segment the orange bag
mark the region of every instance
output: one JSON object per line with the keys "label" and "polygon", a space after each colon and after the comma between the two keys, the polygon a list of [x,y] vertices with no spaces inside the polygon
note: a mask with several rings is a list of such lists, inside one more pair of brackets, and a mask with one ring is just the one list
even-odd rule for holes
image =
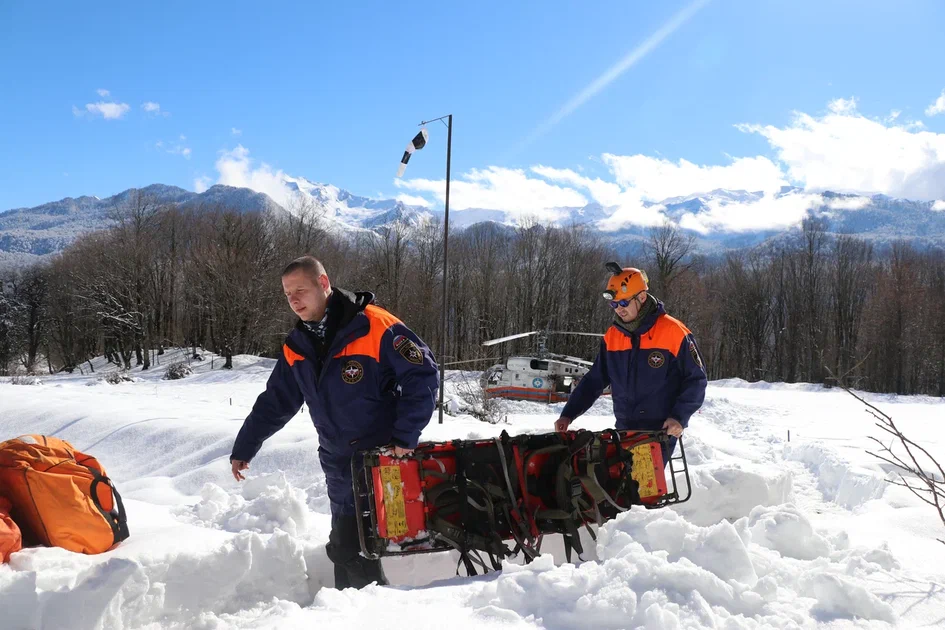
{"label": "orange bag", "polygon": [[61,547],[75,552],[94,554],[107,551],[129,537],[126,515],[120,496],[96,458],[75,450],[68,442],[57,438],[39,435],[28,435],[0,443],[0,494],[12,503],[12,515],[20,527],[25,542]]}
{"label": "orange bag", "polygon": [[16,524],[9,515],[11,507],[10,501],[0,496],[0,562],[4,563],[9,561],[10,554],[20,550],[22,546],[21,532]]}

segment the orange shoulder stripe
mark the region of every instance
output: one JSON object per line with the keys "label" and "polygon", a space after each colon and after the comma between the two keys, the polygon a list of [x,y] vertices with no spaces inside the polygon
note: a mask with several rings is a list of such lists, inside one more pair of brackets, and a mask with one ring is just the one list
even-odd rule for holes
{"label": "orange shoulder stripe", "polygon": [[304,360],[304,356],[298,353],[293,350],[285,343],[283,347],[283,352],[284,356],[290,367],[293,366],[296,361]]}
{"label": "orange shoulder stripe", "polygon": [[607,351],[618,351],[631,350],[631,339],[626,335],[619,331],[615,326],[611,326],[604,336],[605,347]]}
{"label": "orange shoulder stripe", "polygon": [[676,356],[684,338],[690,333],[689,329],[678,320],[668,315],[665,315],[659,318],[651,330],[641,336],[641,349],[663,349]]}
{"label": "orange shoulder stripe", "polygon": [[350,355],[361,355],[371,357],[376,361],[380,361],[380,348],[383,335],[393,325],[401,322],[398,318],[381,308],[373,305],[369,305],[363,310],[369,321],[369,330],[367,334],[354,340],[342,349],[334,358]]}

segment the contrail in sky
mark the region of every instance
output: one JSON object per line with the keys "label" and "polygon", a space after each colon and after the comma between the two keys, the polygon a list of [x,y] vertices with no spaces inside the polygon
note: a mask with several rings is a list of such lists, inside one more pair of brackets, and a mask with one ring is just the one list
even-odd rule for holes
{"label": "contrail in sky", "polygon": [[707,4],[711,0],[697,0],[681,10],[646,40],[598,77],[571,99],[555,113],[539,125],[516,149],[520,150],[545,134],[564,119],[604,89],[657,47],[669,36]]}

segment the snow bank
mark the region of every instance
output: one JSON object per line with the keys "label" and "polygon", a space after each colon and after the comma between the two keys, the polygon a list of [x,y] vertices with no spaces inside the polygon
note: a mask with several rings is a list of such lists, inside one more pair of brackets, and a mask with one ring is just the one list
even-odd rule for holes
{"label": "snow bank", "polygon": [[135,627],[160,621],[164,625],[188,626],[197,615],[230,613],[277,598],[300,604],[310,603],[319,584],[310,584],[305,558],[318,558],[313,549],[305,549],[289,535],[280,533],[264,538],[254,533],[243,533],[210,552],[172,554],[162,557],[136,560],[118,557],[102,560],[57,549],[29,549],[14,556],[9,568],[0,569],[0,608],[3,612],[3,628],[68,628],[72,630]]}
{"label": "snow bank", "polygon": [[[504,565],[502,575],[485,585],[470,602],[484,617],[511,622],[531,621],[549,629],[581,627],[620,628],[664,628],[721,627],[734,629],[770,627],[787,628],[809,625],[811,614],[817,619],[874,619],[893,623],[896,617],[891,607],[844,575],[845,565],[820,557],[814,563],[785,559],[754,541],[747,517],[734,524],[723,522],[707,527],[696,526],[671,511],[630,511],[602,528],[597,552],[602,561],[556,567],[548,555],[527,566]],[[795,515],[804,520],[793,507],[768,511],[768,517]],[[824,553],[830,553],[830,544],[824,541]],[[755,524],[764,522],[760,514],[755,516]],[[810,523],[800,524],[801,531],[810,528]],[[871,571],[881,570],[878,565],[871,565]]]}
{"label": "snow bank", "polygon": [[213,483],[206,483],[200,492],[201,499],[197,504],[179,509],[178,515],[196,525],[210,527],[232,532],[248,531],[260,533],[271,533],[281,530],[293,535],[304,534],[309,528],[309,514],[306,493],[290,485],[282,472],[248,479],[239,485],[240,494],[234,494]]}
{"label": "snow bank", "polygon": [[777,551],[783,556],[805,560],[811,560],[829,555],[832,549],[830,543],[822,536],[814,532],[812,525],[792,504],[773,508],[759,506],[752,510],[748,517],[748,524],[753,542]]}
{"label": "snow bank", "polygon": [[849,509],[855,508],[871,500],[882,498],[888,484],[883,476],[867,470],[854,468],[851,464],[840,457],[836,452],[817,442],[795,444],[786,444],[783,453],[784,459],[803,463],[817,477],[818,487],[825,498]]}
{"label": "snow bank", "polygon": [[816,603],[811,609],[812,615],[820,621],[830,621],[837,618],[850,618],[875,619],[892,623],[897,619],[892,607],[883,602],[862,587],[839,575],[815,573],[804,577],[801,583],[801,591],[805,596],[815,599]]}
{"label": "snow bank", "polygon": [[[671,508],[691,522],[705,527],[727,519],[732,520],[748,515],[756,506],[778,505],[790,501],[792,493],[792,482],[788,472],[773,470],[769,467],[754,466],[747,462],[743,464],[724,464],[699,466],[691,469],[692,497],[686,502]],[[681,476],[676,483],[683,482]]]}

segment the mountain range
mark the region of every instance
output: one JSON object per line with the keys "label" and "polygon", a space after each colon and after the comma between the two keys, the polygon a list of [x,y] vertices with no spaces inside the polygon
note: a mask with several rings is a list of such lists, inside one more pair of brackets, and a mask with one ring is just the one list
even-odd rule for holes
{"label": "mountain range", "polygon": [[[878,194],[867,196],[827,192],[812,194],[790,186],[773,193],[721,190],[642,204],[646,210],[657,210],[695,237],[697,249],[708,254],[746,247],[790,234],[804,216],[826,217],[830,232],[852,234],[882,245],[898,239],[945,247],[945,212],[944,203],[893,198]],[[158,203],[186,207],[225,206],[251,212],[297,213],[304,207],[320,216],[328,230],[338,233],[353,233],[395,223],[418,224],[439,213],[435,210],[405,204],[398,200],[365,198],[331,185],[315,183],[303,178],[285,176],[283,183],[292,194],[285,208],[267,195],[250,189],[216,185],[200,193],[160,184],[125,191],[104,199],[88,196],[63,199],[31,208],[19,208],[0,212],[0,265],[25,264],[62,250],[82,233],[108,227],[112,210],[127,203],[136,189]],[[593,203],[581,207],[553,209],[559,224],[583,223],[598,231],[604,241],[621,250],[631,250],[648,237],[649,227],[629,224],[619,225],[614,222],[616,208]],[[474,208],[450,212],[450,226],[460,229],[485,221],[514,226],[523,214],[496,209]],[[787,222],[763,219],[764,213],[781,213],[788,206]],[[731,216],[741,217],[742,225],[726,224]]]}

